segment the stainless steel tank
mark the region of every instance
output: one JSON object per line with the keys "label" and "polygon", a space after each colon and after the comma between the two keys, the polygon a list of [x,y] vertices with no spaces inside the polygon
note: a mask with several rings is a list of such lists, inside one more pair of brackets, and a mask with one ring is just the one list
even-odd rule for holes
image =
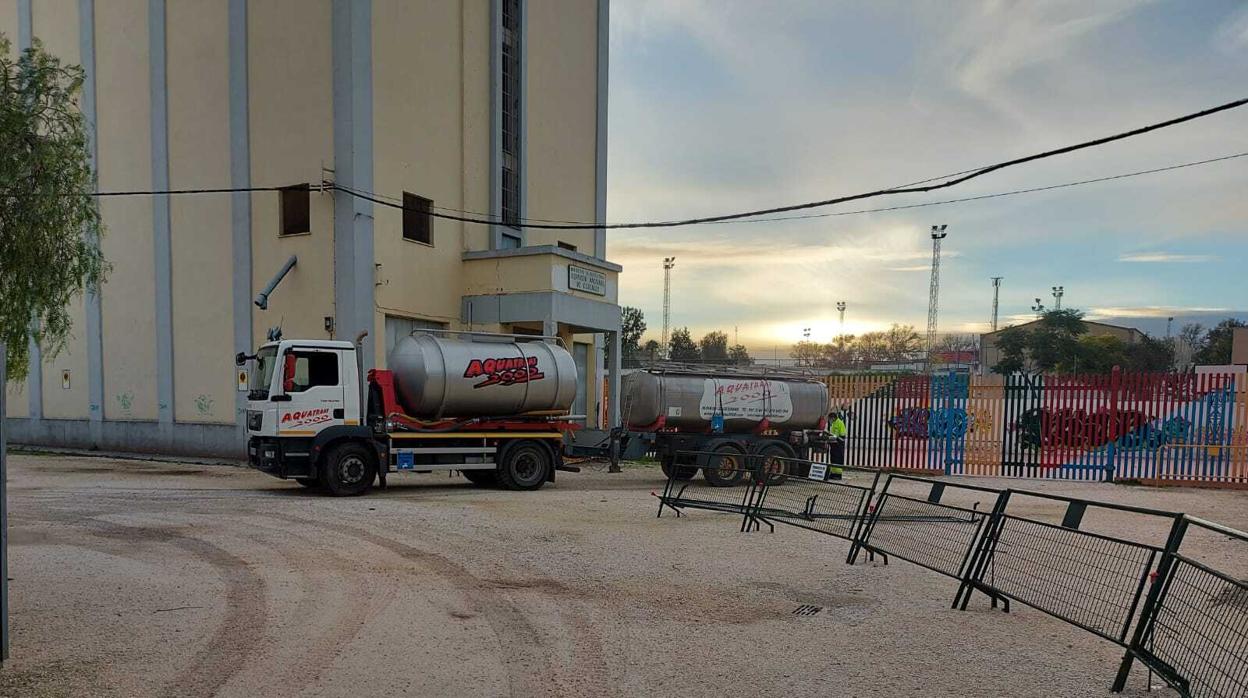
{"label": "stainless steel tank", "polygon": [[831,408],[826,384],[812,379],[726,375],[635,372],[623,377],[621,410],[625,421],[631,429],[654,428],[662,417],[664,427],[695,431],[707,430],[714,415],[723,414],[725,432],[747,432],[756,429],[764,417],[772,427],[783,430],[814,429]]}
{"label": "stainless steel tank", "polygon": [[577,387],[576,367],[572,356],[560,346],[544,342],[474,341],[444,338],[430,334],[416,334],[400,339],[388,357],[388,366],[394,376],[398,400],[410,416],[425,419],[512,415],[541,411],[566,411],[572,404]]}

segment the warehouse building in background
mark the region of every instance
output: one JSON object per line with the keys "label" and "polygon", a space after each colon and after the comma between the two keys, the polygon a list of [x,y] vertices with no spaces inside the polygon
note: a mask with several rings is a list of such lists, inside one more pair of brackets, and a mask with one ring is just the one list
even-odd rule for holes
{"label": "warehouse building in background", "polygon": [[[76,303],[72,342],[56,359],[40,360],[25,385],[7,385],[9,438],[16,443],[220,456],[241,454],[243,399],[232,355],[254,349],[278,325],[286,337],[353,339],[365,330],[365,367],[382,366],[396,339],[420,328],[560,335],[577,361],[580,382],[574,411],[596,428],[615,423],[619,351],[618,266],[607,261],[603,230],[536,230],[518,226],[526,218],[603,223],[606,191],[607,0],[438,0],[0,0],[0,29],[19,50],[38,38],[49,52],[87,71],[83,100],[101,192],[283,187],[283,191],[101,198],[104,255],[113,268],[101,291]],[[260,309],[253,299],[292,257],[295,264]],[[480,224],[435,217],[431,212],[499,222]]]}

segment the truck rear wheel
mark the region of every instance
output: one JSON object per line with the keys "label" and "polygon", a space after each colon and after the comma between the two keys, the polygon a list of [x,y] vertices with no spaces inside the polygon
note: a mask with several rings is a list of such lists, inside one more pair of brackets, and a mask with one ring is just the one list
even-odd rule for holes
{"label": "truck rear wheel", "polygon": [[728,487],[736,485],[745,477],[745,457],[744,448],[732,441],[717,441],[708,445],[707,450],[712,452],[703,468],[703,476],[710,485],[717,487]]}
{"label": "truck rear wheel", "polygon": [[364,445],[353,442],[345,442],[334,446],[324,457],[321,464],[321,482],[334,496],[353,496],[366,493],[372,486],[376,473],[376,467],[373,454]]}
{"label": "truck rear wheel", "polygon": [[675,455],[668,455],[662,457],[660,464],[661,469],[665,476],[672,478],[675,471],[675,480],[689,480],[696,476],[698,470],[696,467],[682,466],[675,465]]}
{"label": "truck rear wheel", "polygon": [[766,484],[772,486],[783,484],[789,475],[790,467],[790,461],[784,459],[795,458],[795,453],[785,444],[777,442],[763,444],[757,451],[757,456],[761,462],[761,468],[766,477]]}
{"label": "truck rear wheel", "polygon": [[550,453],[542,444],[531,441],[520,441],[513,443],[502,449],[501,458],[497,471],[498,483],[506,489],[521,491],[538,489],[548,480],[553,466]]}
{"label": "truck rear wheel", "polygon": [[475,485],[486,487],[496,486],[498,483],[496,470],[463,470],[461,472],[468,481]]}

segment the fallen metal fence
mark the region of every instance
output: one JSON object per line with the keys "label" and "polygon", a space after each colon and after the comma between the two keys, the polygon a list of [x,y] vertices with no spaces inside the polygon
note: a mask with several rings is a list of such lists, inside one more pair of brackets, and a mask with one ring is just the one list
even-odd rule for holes
{"label": "fallen metal fence", "polygon": [[[959,591],[960,607],[964,610],[974,589],[1015,600],[1125,647],[1130,629],[1150,575],[1162,551],[1162,547],[1079,529],[1088,509],[1125,512],[1174,521],[1179,515],[1168,512],[1041,493],[1006,490],[987,534],[980,543],[973,572]],[[1009,513],[1009,503],[1018,497],[1037,498],[1066,504],[1060,525]]]}
{"label": "fallen metal fence", "polygon": [[[992,512],[950,504],[942,501],[947,490],[992,494],[999,499],[1003,493],[987,488],[929,480],[913,476],[890,474],[867,521],[847,560],[850,564],[854,563],[860,550],[894,556],[956,579],[963,579],[969,571],[973,553]],[[898,493],[894,488],[899,483],[919,483],[929,489],[924,499]]]}
{"label": "fallen metal fence", "polygon": [[[755,458],[742,455],[729,462],[722,458],[723,454],[697,451],[679,452],[674,464],[670,468],[663,492],[659,497],[658,517],[662,516],[665,507],[673,510],[678,517],[683,515],[685,509],[700,509],[748,515],[761,482],[761,463]],[[714,467],[718,476],[715,484],[707,480],[701,471],[704,467]],[[747,526],[743,519],[742,530]]]}
{"label": "fallen metal fence", "polygon": [[1134,635],[1125,655],[1112,689],[1117,692],[1124,688],[1133,659],[1138,659],[1184,696],[1248,696],[1248,581],[1196,560],[1183,552],[1182,542],[1191,527],[1220,535],[1237,544],[1248,544],[1248,534],[1194,517],[1183,516],[1176,523]]}
{"label": "fallen metal fence", "polygon": [[[1248,534],[1183,514],[1037,492],[974,486],[872,469],[869,484],[792,475],[810,471],[811,462],[785,458],[786,479],[769,472],[777,458],[745,460],[739,476],[724,470],[719,474],[739,484],[725,487],[691,480],[688,473],[671,472],[659,505],[677,511],[695,508],[740,514],[742,532],[779,523],[850,541],[847,563],[853,564],[861,552],[896,557],[960,581],[952,606],[965,611],[973,592],[980,592],[1008,612],[1014,600],[1125,648],[1124,657],[1112,689],[1123,691],[1133,662],[1138,660],[1183,696],[1248,698],[1248,580],[1186,554],[1182,544],[1189,528],[1217,534],[1248,552]],[[1170,526],[1163,546],[1085,529],[1084,520],[1089,511],[1139,515]],[[1024,497],[1064,504],[1060,524],[1017,513],[1010,507]],[[947,496],[954,492],[964,499],[986,494],[992,497],[991,509],[952,503]],[[691,460],[707,454],[689,453]]]}

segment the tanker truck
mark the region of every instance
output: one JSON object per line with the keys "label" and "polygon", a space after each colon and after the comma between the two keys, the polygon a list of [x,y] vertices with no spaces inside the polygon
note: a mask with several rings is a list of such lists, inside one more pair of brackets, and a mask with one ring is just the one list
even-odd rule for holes
{"label": "tanker truck", "polygon": [[809,460],[811,448],[823,448],[826,443],[825,427],[830,405],[827,385],[811,377],[758,372],[674,370],[643,370],[625,375],[622,381],[622,417],[629,432],[652,434],[663,472],[669,477],[691,479],[700,471],[707,482],[714,486],[733,486],[742,478],[749,457],[759,457],[772,485],[785,480],[798,456]]}
{"label": "tanker truck", "polygon": [[390,472],[459,471],[475,485],[497,485],[510,490],[535,490],[554,479],[555,470],[578,470],[562,464],[563,433],[580,427],[566,415],[576,392],[576,367],[572,357],[556,337],[547,337],[422,330],[400,339],[388,357],[388,369],[360,370],[361,335],[356,342],[283,338],[263,345],[253,355],[239,354],[235,357],[249,383],[246,423],[249,465],[263,472],[340,496],[364,494],[377,482],[383,487]]}

